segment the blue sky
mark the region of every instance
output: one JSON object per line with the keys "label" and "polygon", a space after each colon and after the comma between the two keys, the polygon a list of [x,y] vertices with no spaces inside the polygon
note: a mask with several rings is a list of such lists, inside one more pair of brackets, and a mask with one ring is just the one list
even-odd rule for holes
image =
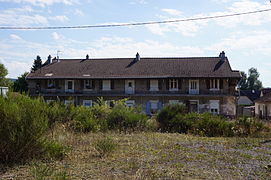
{"label": "blue sky", "polygon": [[[263,13],[210,20],[166,24],[125,27],[86,29],[50,30],[0,30],[0,60],[8,69],[9,73],[8,77],[15,78],[31,68],[34,60],[38,54],[45,60],[49,54],[55,57],[58,50],[61,58],[84,58],[88,53],[92,58],[115,57],[134,57],[137,51],[143,57],[173,57],[208,56],[218,56],[221,51],[225,51],[233,69],[247,71],[251,67],[256,67],[260,73],[260,77],[265,87],[271,87],[271,11]],[[60,0],[0,0],[0,26],[67,26],[108,24],[181,19],[252,11],[271,8],[271,3],[266,0],[192,0],[186,1],[172,0]]]}

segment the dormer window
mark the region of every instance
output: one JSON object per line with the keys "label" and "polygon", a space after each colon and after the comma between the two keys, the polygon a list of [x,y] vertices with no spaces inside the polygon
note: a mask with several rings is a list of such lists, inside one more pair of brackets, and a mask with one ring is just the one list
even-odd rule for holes
{"label": "dormer window", "polygon": [[169,82],[169,90],[172,91],[177,91],[178,89],[178,80],[176,79],[170,79]]}

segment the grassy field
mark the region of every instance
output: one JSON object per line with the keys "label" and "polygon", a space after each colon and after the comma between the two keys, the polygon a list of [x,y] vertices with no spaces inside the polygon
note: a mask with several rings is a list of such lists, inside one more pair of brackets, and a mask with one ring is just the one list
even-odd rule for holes
{"label": "grassy field", "polygon": [[[199,137],[190,135],[148,132],[143,132],[128,134],[114,132],[100,133],[77,134],[70,132],[59,126],[50,136],[69,147],[66,157],[60,161],[33,161],[27,164],[2,169],[0,175],[0,179],[85,179],[271,179],[271,144],[270,142],[262,143],[267,139],[261,138],[215,138]],[[96,142],[109,136],[115,145],[115,150],[103,156],[98,152],[94,142]]]}

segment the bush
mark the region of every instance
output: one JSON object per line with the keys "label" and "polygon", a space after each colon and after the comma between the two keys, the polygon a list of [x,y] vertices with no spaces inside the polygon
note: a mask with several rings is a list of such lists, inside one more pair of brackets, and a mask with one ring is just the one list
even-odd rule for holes
{"label": "bush", "polygon": [[48,129],[47,104],[40,99],[32,99],[26,96],[17,94],[11,94],[7,99],[0,97],[0,148],[0,163],[5,164],[11,164],[19,162],[23,162],[26,160],[34,158],[39,158],[43,157],[50,146],[47,142],[45,135]]}
{"label": "bush", "polygon": [[116,150],[117,144],[109,137],[107,137],[96,141],[94,144],[95,149],[96,149],[99,154],[100,157],[107,156],[111,153]]}
{"label": "bush", "polygon": [[103,98],[99,98],[96,104],[92,107],[90,109],[94,118],[95,118],[99,126],[101,131],[105,131],[108,130],[108,124],[107,120],[109,115],[111,111],[111,108],[107,105],[106,101],[103,100]]}
{"label": "bush", "polygon": [[226,137],[232,136],[234,135],[233,130],[233,123],[229,122],[222,118],[221,117],[212,115],[208,113],[203,113],[205,114],[198,114],[198,116],[199,118],[195,121],[194,122],[192,133],[199,135],[208,136],[208,137],[223,136],[228,136]]}
{"label": "bush", "polygon": [[43,145],[42,138],[43,134],[46,132],[48,125],[48,120],[47,116],[46,111],[44,111],[45,104],[38,99],[33,100],[28,97],[19,95],[4,99],[0,97],[0,130],[0,148],[1,146],[0,155],[0,163],[11,163],[24,160],[39,155]]}
{"label": "bush", "polygon": [[97,122],[97,121],[93,116],[93,114],[89,107],[79,106],[81,107],[78,107],[74,108],[73,113],[74,115],[72,123],[72,127],[75,131],[82,132],[94,132],[99,130],[100,128],[100,127]]}
{"label": "bush", "polygon": [[264,130],[267,127],[265,127],[263,122],[254,118],[244,117],[240,117],[242,118],[239,118],[235,121],[233,131],[234,129],[234,133],[239,136],[246,136],[256,134]]}
{"label": "bush", "polygon": [[[158,114],[157,116],[157,120],[159,124],[159,128],[160,128],[162,132],[168,131],[170,132],[174,132],[178,131],[176,128],[176,122],[181,119],[180,115],[185,115],[183,114],[187,113],[187,110],[185,106],[181,104],[175,104],[166,106],[163,108],[161,110]],[[177,116],[179,117],[176,117]]]}
{"label": "bush", "polygon": [[137,112],[137,109],[132,107],[128,107],[125,105],[123,100],[119,101],[116,101],[114,106],[108,117],[108,125],[109,129],[117,129],[121,131],[132,130],[143,130],[146,126],[147,117],[145,114]]}

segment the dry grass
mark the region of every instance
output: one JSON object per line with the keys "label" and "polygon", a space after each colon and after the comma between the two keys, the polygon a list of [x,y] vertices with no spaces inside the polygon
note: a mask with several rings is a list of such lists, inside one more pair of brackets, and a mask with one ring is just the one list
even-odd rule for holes
{"label": "dry grass", "polygon": [[[34,170],[43,165],[47,167],[52,167],[52,171],[66,174],[65,178],[72,179],[271,179],[271,170],[265,167],[271,162],[271,143],[260,143],[266,139],[256,138],[214,138],[198,137],[189,135],[145,132],[129,134],[123,134],[111,132],[105,133],[74,134],[59,126],[51,136],[57,140],[72,148],[65,159],[61,161],[32,162],[26,165],[17,166],[7,169],[0,174],[0,179],[34,179]],[[109,136],[117,145],[116,150],[106,156],[101,157],[95,148],[94,142]],[[47,178],[52,180],[52,177]]]}

